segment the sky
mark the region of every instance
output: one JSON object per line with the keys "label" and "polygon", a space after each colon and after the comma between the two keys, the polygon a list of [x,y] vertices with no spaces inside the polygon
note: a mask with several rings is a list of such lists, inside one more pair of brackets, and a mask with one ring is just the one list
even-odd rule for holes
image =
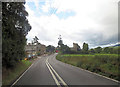
{"label": "sky", "polygon": [[26,0],[26,4],[25,5],[27,13],[28,11],[29,16],[27,17],[29,22],[32,27],[31,31],[28,33],[27,37],[27,41],[28,43],[32,41],[32,40],[36,35],[39,39],[39,42],[47,46],[50,45],[52,45],[56,47],[58,44],[58,38],[60,34],[62,38],[64,44],[69,46],[72,47],[73,45],[73,43],[78,43],[82,48],[83,42],[88,43],[89,47],[92,48],[99,46],[103,47],[106,46],[114,45],[114,44],[118,43],[118,4],[119,0]]}

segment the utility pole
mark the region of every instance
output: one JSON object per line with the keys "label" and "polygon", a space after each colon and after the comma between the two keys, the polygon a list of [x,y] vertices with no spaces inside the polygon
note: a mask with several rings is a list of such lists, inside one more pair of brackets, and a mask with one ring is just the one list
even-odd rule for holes
{"label": "utility pole", "polygon": [[33,58],[33,54],[34,50],[33,52],[34,46],[34,41],[32,41],[32,46],[31,44],[32,50],[32,55],[31,55]]}
{"label": "utility pole", "polygon": [[58,45],[60,48],[63,43],[61,36],[60,34],[59,36],[58,40],[59,38]]}
{"label": "utility pole", "polygon": [[59,41],[62,39],[60,34],[58,40],[59,38]]}

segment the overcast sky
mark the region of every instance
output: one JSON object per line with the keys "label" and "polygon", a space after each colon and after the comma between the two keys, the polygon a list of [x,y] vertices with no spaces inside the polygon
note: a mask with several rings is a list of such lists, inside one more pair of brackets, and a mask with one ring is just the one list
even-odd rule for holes
{"label": "overcast sky", "polygon": [[92,47],[101,46],[107,46],[115,44],[118,42],[118,1],[120,0],[32,0],[27,0],[26,4],[25,5],[26,9],[29,14],[28,19],[32,27],[31,31],[29,32],[27,36],[28,42],[32,42],[31,41],[35,35],[36,36],[39,38],[39,42],[42,44],[48,45],[52,45],[57,46],[58,44],[58,38],[60,34],[62,37],[63,43],[71,47],[73,46],[73,42],[76,43],[78,43],[82,48],[82,44],[85,42],[88,43],[90,48]]}

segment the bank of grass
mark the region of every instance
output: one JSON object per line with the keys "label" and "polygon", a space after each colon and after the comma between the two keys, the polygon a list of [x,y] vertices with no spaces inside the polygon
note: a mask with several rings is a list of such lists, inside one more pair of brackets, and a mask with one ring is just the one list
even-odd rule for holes
{"label": "bank of grass", "polygon": [[120,65],[118,57],[118,54],[98,54],[90,55],[92,54],[87,55],[73,54],[67,54],[63,55],[57,55],[56,59],[57,59],[63,62],[79,67],[93,72],[106,76],[110,78],[115,79],[120,81],[120,77],[118,76],[120,76],[120,72],[119,71]]}
{"label": "bank of grass", "polygon": [[16,65],[13,69],[7,69],[3,68],[2,74],[3,72],[2,77],[2,84],[3,86],[8,85],[9,85],[23,73],[32,63],[32,61],[26,60],[22,60],[17,64]]}

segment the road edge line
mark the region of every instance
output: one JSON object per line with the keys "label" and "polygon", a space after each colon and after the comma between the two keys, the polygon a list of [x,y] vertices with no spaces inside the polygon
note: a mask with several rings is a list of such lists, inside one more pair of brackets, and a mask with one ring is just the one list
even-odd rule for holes
{"label": "road edge line", "polygon": [[[75,66],[67,63],[62,62],[62,63],[67,64],[68,65],[79,69],[85,71],[96,75],[107,79],[118,83],[119,85],[120,83],[120,81],[107,77],[94,72],[84,69],[80,67]],[[62,61],[60,61],[58,62],[60,62]],[[58,61],[57,59],[56,60]]]}
{"label": "road edge line", "polygon": [[[120,82],[116,80],[105,76],[94,72],[92,72],[88,70],[83,69],[83,70],[93,74],[97,75],[101,77],[103,77],[109,80],[111,80],[115,82],[120,83]],[[82,68],[81,67],[81,69],[82,69]]]}
{"label": "road edge line", "polygon": [[18,76],[20,77],[9,87],[13,87],[22,77],[33,65],[32,63],[31,66],[25,70],[22,74],[23,75]]}

